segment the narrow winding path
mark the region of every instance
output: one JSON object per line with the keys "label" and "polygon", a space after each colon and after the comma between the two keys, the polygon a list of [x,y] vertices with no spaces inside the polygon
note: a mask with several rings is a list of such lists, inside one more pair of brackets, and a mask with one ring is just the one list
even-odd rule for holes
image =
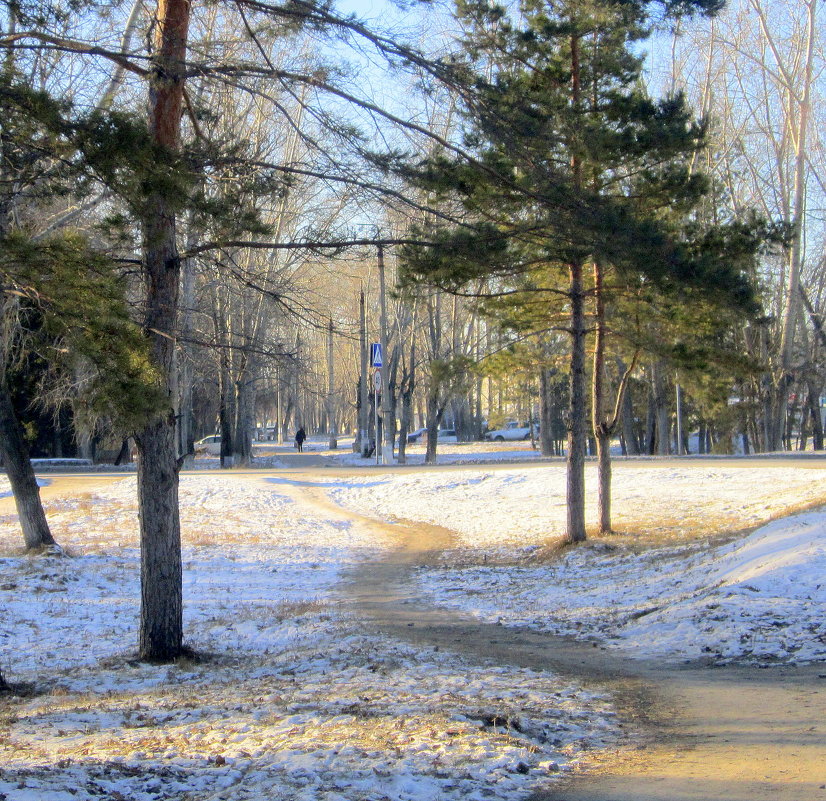
{"label": "narrow winding path", "polygon": [[[529,630],[488,624],[435,606],[419,595],[411,574],[417,566],[431,564],[454,542],[450,531],[426,524],[376,521],[343,509],[329,500],[319,479],[324,470],[306,476],[268,472],[268,490],[274,481],[300,505],[311,505],[332,519],[379,532],[396,545],[383,559],[354,568],[342,588],[342,603],[348,604],[370,627],[403,640],[454,651],[469,659],[557,672],[580,684],[609,691],[633,733],[632,744],[593,760],[590,770],[535,794],[535,801],[826,801],[826,664],[795,667],[752,668],[662,664],[636,660],[620,652]],[[46,499],[68,492],[86,491],[122,476],[55,477],[42,493]],[[12,506],[11,498],[2,498],[0,508]],[[305,458],[298,469],[315,467]]]}
{"label": "narrow winding path", "polygon": [[301,503],[311,503],[333,518],[382,531],[398,545],[383,560],[354,568],[343,590],[344,598],[370,627],[412,643],[452,650],[472,659],[556,672],[584,685],[609,690],[634,734],[632,744],[594,760],[590,770],[534,795],[537,801],[826,801],[826,664],[792,667],[753,668],[663,664],[635,659],[617,651],[525,629],[492,625],[434,606],[418,595],[411,573],[418,566],[434,563],[440,551],[452,544],[451,532],[434,526],[403,521],[389,523],[366,518],[336,506],[312,480],[292,484],[291,494]]}

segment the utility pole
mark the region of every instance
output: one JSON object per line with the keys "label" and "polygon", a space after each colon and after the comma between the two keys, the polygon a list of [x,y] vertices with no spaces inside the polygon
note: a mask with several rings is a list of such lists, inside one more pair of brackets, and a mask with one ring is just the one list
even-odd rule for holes
{"label": "utility pole", "polygon": [[380,339],[382,355],[381,377],[382,397],[382,410],[384,442],[382,449],[382,464],[387,465],[393,464],[394,435],[393,412],[391,404],[388,369],[389,356],[387,348],[386,296],[383,245],[379,242],[378,249],[379,289],[380,293]]}
{"label": "utility pole", "polygon": [[363,286],[360,292],[360,372],[359,395],[359,438],[360,452],[363,458],[367,458],[369,452],[368,417],[368,368],[367,363],[368,359],[367,350],[365,296]]}

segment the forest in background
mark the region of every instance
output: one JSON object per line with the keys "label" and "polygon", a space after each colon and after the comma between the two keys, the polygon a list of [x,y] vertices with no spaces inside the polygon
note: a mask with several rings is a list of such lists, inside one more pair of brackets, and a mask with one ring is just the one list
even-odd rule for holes
{"label": "forest in background", "polygon": [[[3,380],[0,389],[0,449],[20,506],[27,546],[49,543],[45,519],[37,520],[28,454],[117,453],[131,435],[137,443],[146,587],[153,587],[179,548],[176,477],[199,435],[221,432],[223,464],[248,464],[256,430],[271,427],[282,438],[299,425],[318,433],[370,436],[366,345],[383,340],[386,362],[382,412],[392,439],[417,426],[452,426],[467,440],[512,419],[539,422],[541,452],[581,459],[588,428],[598,450],[617,435],[626,453],[683,453],[693,432],[700,452],[765,451],[823,446],[823,147],[820,137],[823,40],[814,2],[616,4],[580,1],[502,9],[488,4],[412,5],[371,21],[313,2],[166,3],[3,4],[0,208]],[[145,592],[141,654],[158,660],[180,652],[180,598]],[[436,437],[428,437],[428,460],[435,459]],[[585,537],[574,520],[572,539]]]}
{"label": "forest in background", "polygon": [[[449,139],[458,135],[456,102],[445,94],[418,94],[414,73],[393,74],[307,25],[279,35],[242,31],[217,3],[199,13],[192,33],[200,58],[242,62],[266,40],[268,63],[285,73],[323,74],[330,88],[283,78],[190,77],[188,92],[196,124],[184,117],[185,138],[234,148],[247,173],[258,171],[245,199],[268,230],[257,247],[217,247],[184,260],[178,353],[180,450],[206,434],[223,430],[229,456],[242,463],[250,458],[249,439],[263,426],[288,439],[299,423],[316,433],[357,432],[360,370],[359,295],[366,294],[367,341],[378,341],[379,297],[375,240],[403,241],[424,212],[396,197],[411,193],[359,157],[380,138],[397,149],[426,153],[434,140],[373,112],[372,105]],[[823,150],[820,134],[822,39],[813,4],[768,4],[734,3],[710,20],[691,20],[659,33],[648,45],[647,79],[653,87],[685,92],[695,113],[709,121],[708,146],[697,157],[715,181],[714,215],[746,215],[752,210],[797,227],[788,248],[764,257],[757,276],[765,318],[734,325],[703,353],[681,360],[679,330],[640,360],[630,382],[617,433],[626,453],[684,453],[690,431],[695,452],[759,451],[823,446],[822,416]],[[552,420],[551,449],[560,454],[564,437],[565,336],[540,337],[483,313],[474,300],[421,290],[388,297],[389,383],[398,421],[408,392],[412,429],[427,425],[427,391],[442,383],[445,424],[471,440],[509,420]],[[34,88],[74,102],[77,109],[104,108],[139,114],[146,101],[138,76],[109,62],[48,46],[14,48],[14,70]],[[105,413],[86,414],[78,377],[60,394],[61,412],[29,405],[34,396],[57,396],[27,369],[14,388],[36,455],[112,456],[122,444]],[[16,223],[38,238],[66,227],[79,229],[100,248],[126,261],[138,257],[126,228],[111,229],[122,210],[112,190],[89,181],[82,197],[39,184],[14,201]],[[140,58],[152,15],[142,4],[87,9],[52,22],[56,35],[97,42]],[[436,29],[430,40],[447,52],[455,33],[446,10],[428,8],[397,16],[414,42]],[[204,237],[204,222],[193,212],[178,225],[183,249],[196,250]],[[202,191],[218,206],[232,167],[204,175]],[[618,383],[631,349],[618,342],[608,361],[607,381]],[[299,245],[307,241],[366,243],[326,249],[265,247],[268,243]],[[389,289],[395,286],[397,247],[385,246]],[[780,439],[771,430],[772,414],[785,418]],[[778,408],[777,385],[785,386],[786,409]],[[679,386],[682,445],[676,443]],[[360,102],[355,108],[340,96],[351,92]],[[549,410],[540,415],[543,387]],[[328,355],[332,325],[332,372]],[[439,369],[451,360],[459,369]]]}

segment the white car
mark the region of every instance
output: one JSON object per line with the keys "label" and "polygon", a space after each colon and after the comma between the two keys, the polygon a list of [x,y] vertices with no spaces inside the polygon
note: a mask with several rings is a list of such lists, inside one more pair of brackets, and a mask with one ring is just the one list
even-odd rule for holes
{"label": "white car", "polygon": [[504,428],[490,431],[485,434],[485,439],[492,441],[508,441],[525,440],[530,439],[531,431],[529,426],[521,425],[516,421],[509,421]]}
{"label": "white car", "polygon": [[437,437],[437,442],[446,443],[456,443],[458,440],[455,430],[451,429],[439,429]]}
{"label": "white car", "polygon": [[208,436],[194,443],[194,450],[196,454],[203,453],[213,456],[220,456],[221,450],[221,436],[219,434]]}

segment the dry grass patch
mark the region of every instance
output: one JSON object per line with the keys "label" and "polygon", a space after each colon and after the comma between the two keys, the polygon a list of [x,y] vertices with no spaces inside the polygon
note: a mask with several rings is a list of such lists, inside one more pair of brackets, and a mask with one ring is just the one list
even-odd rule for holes
{"label": "dry grass patch", "polygon": [[[734,512],[700,513],[685,515],[670,514],[658,517],[654,525],[649,519],[635,521],[632,515],[621,515],[622,527],[616,529],[609,534],[603,535],[594,530],[588,533],[591,539],[611,544],[643,549],[684,544],[705,540],[724,542],[750,533],[772,521],[821,508],[826,504],[826,495],[821,499],[788,504],[765,514],[750,513],[745,515]],[[701,507],[703,501],[696,501],[697,505]]]}

